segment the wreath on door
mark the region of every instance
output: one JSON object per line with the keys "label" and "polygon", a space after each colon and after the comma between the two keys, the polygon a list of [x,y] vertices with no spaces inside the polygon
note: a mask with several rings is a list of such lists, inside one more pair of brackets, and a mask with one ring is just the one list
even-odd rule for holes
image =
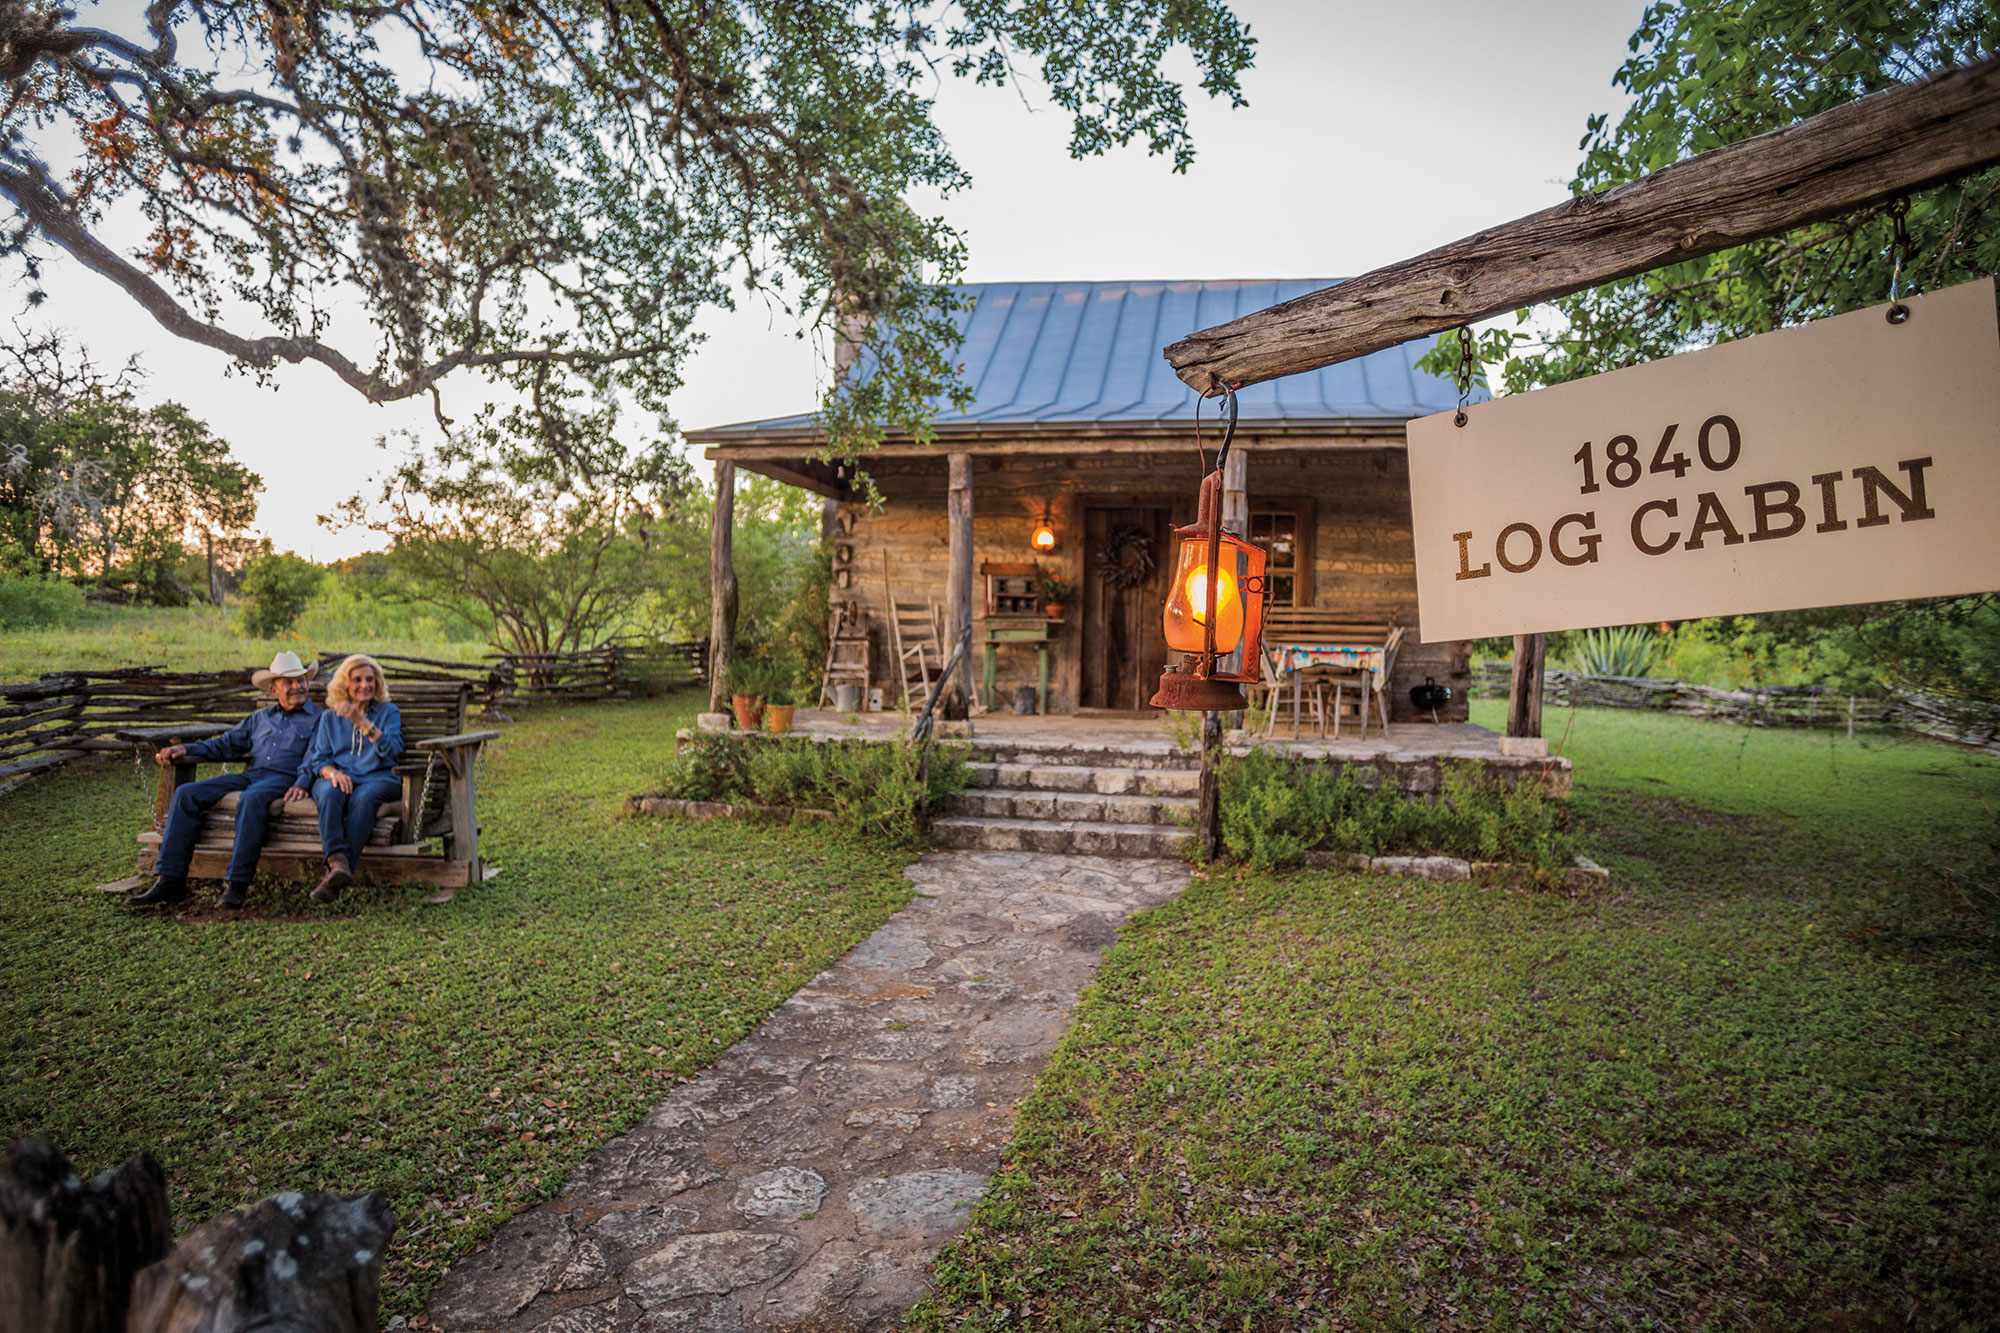
{"label": "wreath on door", "polygon": [[1096,553],[1096,569],[1105,582],[1114,588],[1128,590],[1144,584],[1151,576],[1155,567],[1154,538],[1146,529],[1135,526],[1121,526],[1110,531]]}

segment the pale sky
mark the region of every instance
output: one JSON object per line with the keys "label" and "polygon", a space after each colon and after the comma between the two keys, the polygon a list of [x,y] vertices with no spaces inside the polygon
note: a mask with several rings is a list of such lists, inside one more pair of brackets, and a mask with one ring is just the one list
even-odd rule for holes
{"label": "pale sky", "polygon": [[[1624,98],[1611,84],[1644,0],[1367,0],[1238,0],[1234,7],[1258,39],[1256,64],[1243,78],[1249,106],[1232,112],[1188,89],[1198,162],[1183,176],[1137,147],[1077,163],[1067,157],[1068,120],[1029,89],[985,90],[947,78],[938,91],[939,121],[974,185],[940,206],[969,242],[968,282],[1352,276],[1554,204],[1565,196],[1588,115],[1623,110]],[[75,330],[102,365],[139,353],[148,376],[144,398],[178,400],[215,429],[266,483],[256,530],[281,548],[329,561],[379,544],[365,530],[329,531],[315,520],[386,464],[374,440],[398,428],[434,429],[426,402],[371,406],[319,366],[286,367],[263,389],[215,352],[173,339],[110,284],[57,254],[43,270],[49,301],[29,318]],[[785,318],[749,303],[701,322],[708,341],[689,362],[672,414],[687,429],[810,410],[823,373],[814,350]],[[444,383],[446,413],[467,419],[484,396],[484,382],[468,375]]]}

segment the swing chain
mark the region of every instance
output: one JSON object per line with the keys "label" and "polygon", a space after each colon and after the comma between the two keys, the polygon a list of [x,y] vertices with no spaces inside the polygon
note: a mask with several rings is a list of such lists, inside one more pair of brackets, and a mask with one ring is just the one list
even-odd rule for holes
{"label": "swing chain", "polygon": [[1468,326],[1461,325],[1457,331],[1459,357],[1454,377],[1458,395],[1457,410],[1454,417],[1455,425],[1460,428],[1466,427],[1469,418],[1466,410],[1474,380],[1475,363],[1472,338]]}
{"label": "swing chain", "polygon": [[1886,312],[1886,320],[1893,325],[1900,325],[1908,320],[1911,313],[1909,308],[1901,299],[1901,274],[1910,250],[1910,239],[1907,226],[1908,198],[1904,196],[1897,199],[1888,210],[1893,223],[1892,258],[1892,270],[1889,294],[1891,304]]}

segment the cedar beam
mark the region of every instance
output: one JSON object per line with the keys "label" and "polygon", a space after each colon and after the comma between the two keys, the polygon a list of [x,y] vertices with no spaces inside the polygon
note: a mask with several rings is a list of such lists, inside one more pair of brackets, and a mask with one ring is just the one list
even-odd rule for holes
{"label": "cedar beam", "polygon": [[709,668],[710,711],[720,713],[729,710],[729,671],[733,661],[738,608],[738,584],[733,565],[733,511],[736,463],[725,458],[716,463],[716,485],[711,534],[711,626]]}
{"label": "cedar beam", "polygon": [[949,638],[940,650],[947,663],[957,647],[964,644],[964,658],[941,698],[941,715],[950,720],[967,717],[972,694],[970,690],[974,538],[971,458],[965,452],[948,454],[948,560],[946,602]]}
{"label": "cedar beam", "polygon": [[744,460],[745,469],[836,501],[848,498],[850,493],[796,468],[773,462]]}
{"label": "cedar beam", "polygon": [[2000,57],[1872,94],[1784,128],[1695,156],[1600,195],[1577,198],[1342,283],[1194,334],[1164,349],[1178,377],[1202,394],[1317,369],[1493,316],[1839,216],[1965,175],[2000,161]]}
{"label": "cedar beam", "polygon": [[1542,634],[1515,635],[1506,736],[1520,738],[1542,737],[1542,699],[1546,646],[1546,636]]}

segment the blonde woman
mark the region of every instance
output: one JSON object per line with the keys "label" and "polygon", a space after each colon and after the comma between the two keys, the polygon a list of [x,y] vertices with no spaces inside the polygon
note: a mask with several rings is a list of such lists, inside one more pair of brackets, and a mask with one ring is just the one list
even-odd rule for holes
{"label": "blonde woman", "polygon": [[392,771],[403,750],[399,710],[391,701],[379,664],[364,654],[351,654],[341,661],[328,683],[325,708],[319,718],[303,769],[311,775],[327,872],[309,896],[316,902],[331,903],[348,884],[372,830],[379,807],[399,795],[402,781]]}

